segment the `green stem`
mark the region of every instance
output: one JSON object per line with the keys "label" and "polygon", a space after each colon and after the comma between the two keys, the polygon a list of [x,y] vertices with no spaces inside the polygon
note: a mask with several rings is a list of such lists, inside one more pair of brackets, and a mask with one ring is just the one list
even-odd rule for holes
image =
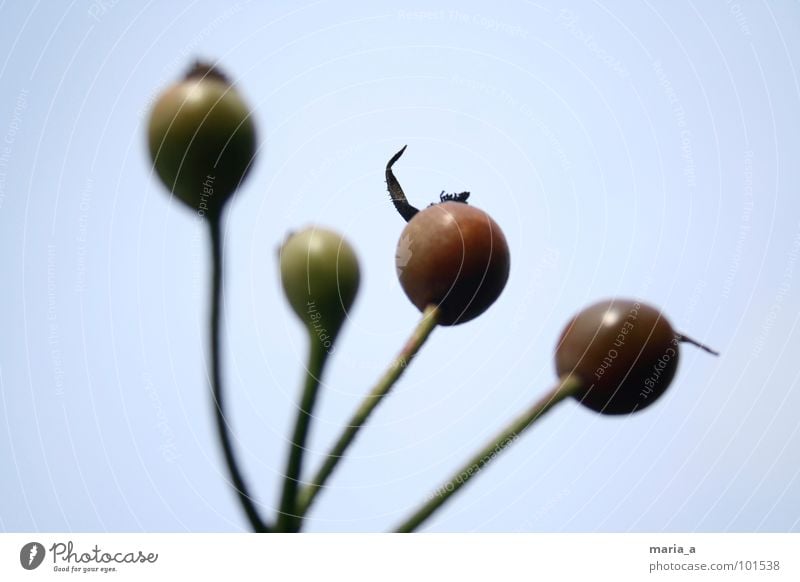
{"label": "green stem", "polygon": [[225,459],[234,488],[253,530],[260,533],[270,531],[270,527],[262,520],[240,472],[231,441],[228,423],[225,416],[224,401],[223,397],[224,391],[222,380],[221,332],[222,308],[221,301],[223,281],[223,267],[220,217],[209,217],[212,258],[212,281],[210,322],[210,336],[212,360],[212,380],[214,407],[218,436],[223,449]]}
{"label": "green stem", "polygon": [[317,396],[321,376],[328,354],[322,343],[312,331],[310,335],[310,348],[305,383],[297,416],[287,464],[285,472],[278,519],[276,526],[277,531],[286,532],[297,532],[300,527],[302,514],[297,508],[297,493],[299,488],[305,445],[309,431],[312,412]]}
{"label": "green stem", "polygon": [[434,495],[397,528],[395,532],[413,532],[444,504],[471,479],[475,476],[503,450],[510,445],[527,429],[545,413],[565,398],[576,393],[583,384],[574,376],[565,376],[549,392],[521,415],[511,422],[494,438],[457,471],[447,482],[436,491]]}
{"label": "green stem", "polygon": [[432,304],[423,313],[423,317],[400,352],[371,391],[363,400],[327,456],[321,467],[311,481],[300,493],[298,501],[298,512],[300,516],[305,515],[319,492],[370,415],[395,384],[436,326],[439,319],[439,309]]}

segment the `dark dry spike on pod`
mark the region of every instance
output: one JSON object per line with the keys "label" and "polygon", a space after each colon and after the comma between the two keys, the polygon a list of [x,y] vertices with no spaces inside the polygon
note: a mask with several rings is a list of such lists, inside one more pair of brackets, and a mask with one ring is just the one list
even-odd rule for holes
{"label": "dark dry spike on pod", "polygon": [[402,146],[404,147],[392,157],[387,164],[385,172],[386,181],[391,200],[401,217],[408,222],[417,214],[418,209],[409,203],[399,183],[392,172],[392,166],[403,154],[407,146]]}
{"label": "dark dry spike on pod", "polygon": [[209,78],[218,80],[230,86],[230,80],[216,67],[212,64],[199,59],[194,62],[192,66],[185,75],[184,79],[186,80],[198,78],[198,79]]}
{"label": "dark dry spike on pod", "polygon": [[467,203],[467,199],[470,197],[470,192],[452,193],[447,193],[443,190],[440,195],[440,202],[452,201],[457,202]]}
{"label": "dark dry spike on pod", "polygon": [[697,347],[715,356],[719,356],[719,353],[708,346],[680,333],[676,333],[676,337],[679,342],[688,343]]}

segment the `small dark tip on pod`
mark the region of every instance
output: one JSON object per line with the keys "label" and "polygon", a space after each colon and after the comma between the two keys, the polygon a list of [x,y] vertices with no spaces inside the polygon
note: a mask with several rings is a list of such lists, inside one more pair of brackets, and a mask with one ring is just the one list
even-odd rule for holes
{"label": "small dark tip on pod", "polygon": [[684,343],[688,343],[697,347],[715,356],[719,356],[719,353],[708,346],[697,341],[685,335],[680,333],[676,333],[676,337],[678,341]]}
{"label": "small dark tip on pod", "polygon": [[184,80],[208,78],[218,80],[230,86],[230,82],[227,76],[211,63],[197,58],[184,76]]}

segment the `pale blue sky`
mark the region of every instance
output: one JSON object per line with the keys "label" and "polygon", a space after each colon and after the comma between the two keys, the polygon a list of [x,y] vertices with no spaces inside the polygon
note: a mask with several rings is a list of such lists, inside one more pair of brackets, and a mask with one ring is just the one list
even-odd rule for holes
{"label": "pale blue sky", "polygon": [[437,330],[391,396],[379,409],[315,506],[308,528],[313,531],[381,531],[389,528],[437,488],[468,455],[554,381],[552,353],[558,335],[572,313],[608,295],[639,297],[663,308],[676,328],[721,350],[720,359],[686,347],[674,385],[657,404],[632,417],[601,417],[569,400],[523,437],[428,524],[436,531],[800,531],[800,376],[798,369],[800,294],[800,2],[597,2],[547,3],[413,2],[404,7],[358,2],[120,2],[0,3],[0,273],[0,531],[238,531],[247,526],[227,483],[205,383],[207,244],[196,217],[170,200],[150,169],[143,135],[153,98],[197,57],[219,60],[252,106],[261,140],[256,167],[226,214],[226,374],[232,423],[246,474],[266,513],[273,513],[305,355],[305,336],[280,294],[275,249],[287,231],[315,221],[345,233],[360,256],[363,287],[327,372],[310,443],[312,467],[419,319],[394,276],[394,249],[403,224],[388,202],[382,179],[386,160],[405,143],[409,146],[395,173],[417,207],[435,201],[440,191],[472,191],[470,202],[490,212],[509,238],[512,266],[505,293],[485,315],[462,326]]}

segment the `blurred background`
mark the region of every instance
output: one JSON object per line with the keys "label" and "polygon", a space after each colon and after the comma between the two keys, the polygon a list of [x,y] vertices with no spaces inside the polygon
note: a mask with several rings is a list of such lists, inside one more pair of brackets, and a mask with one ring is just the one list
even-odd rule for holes
{"label": "blurred background", "polygon": [[423,208],[442,192],[472,191],[471,203],[489,212],[504,230],[511,250],[511,276],[502,297],[482,317],[461,326],[438,329],[357,441],[312,510],[310,531],[382,531],[392,527],[436,490],[471,453],[554,382],[553,348],[568,317],[592,302],[612,296],[639,298],[663,309],[675,328],[720,350],[719,359],[685,345],[675,382],[657,404],[628,417],[602,417],[572,401],[564,402],[475,479],[426,525],[429,531],[711,532],[800,531],[800,374],[797,369],[800,309],[800,2],[604,2],[410,2],[401,7],[357,2],[146,2],[87,0],[62,4],[10,2],[0,3],[0,472],[0,531],[242,531],[248,527],[230,487],[214,428],[206,371],[209,252],[204,224],[170,196],[152,173],[144,138],[153,99],[198,57],[220,63],[250,104],[260,133],[258,162],[225,214],[225,370],[231,423],[246,476],[265,513],[274,512],[306,356],[307,338],[280,292],[276,250],[287,231],[315,222],[343,232],[360,254],[362,289],[328,367],[312,433],[306,470],[314,468],[357,404],[400,348],[420,317],[395,280],[394,253],[404,223],[388,202],[383,173],[388,157],[409,144],[394,170],[412,203]]}

